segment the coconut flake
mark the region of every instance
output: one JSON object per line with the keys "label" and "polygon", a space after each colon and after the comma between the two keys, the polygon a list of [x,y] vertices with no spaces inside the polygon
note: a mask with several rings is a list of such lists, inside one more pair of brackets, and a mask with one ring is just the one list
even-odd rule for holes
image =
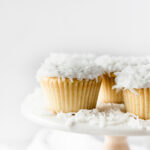
{"label": "coconut flake", "polygon": [[48,111],[47,106],[47,101],[45,97],[41,88],[38,87],[34,89],[33,93],[29,94],[25,99],[25,100],[22,105],[22,109],[27,108],[29,112],[31,112],[38,115],[45,115],[50,114],[52,113]]}
{"label": "coconut flake", "polygon": [[76,78],[80,80],[85,79],[94,79],[103,74],[103,68],[100,66],[96,65],[95,61],[96,56],[92,55],[93,54],[82,55],[78,55],[76,54],[72,55],[68,54],[64,54],[52,53],[45,61],[41,66],[37,73],[37,79],[40,80],[38,79],[42,76],[55,77],[64,78],[68,78],[71,80],[74,78]]}
{"label": "coconut flake", "polygon": [[123,88],[131,90],[133,93],[134,89],[146,88],[150,88],[150,64],[146,65],[140,65],[135,67],[131,66],[129,66],[121,71],[122,72],[116,72],[115,75],[117,76],[115,80],[116,84],[116,85],[112,87],[114,88],[121,89]]}
{"label": "coconut flake", "polygon": [[129,66],[133,66],[144,65],[150,64],[150,57],[136,57],[130,56],[132,57],[115,56],[104,55],[97,57],[95,60],[96,64],[104,68],[104,71],[109,74],[109,73],[113,72],[117,72],[121,71],[125,68]]}

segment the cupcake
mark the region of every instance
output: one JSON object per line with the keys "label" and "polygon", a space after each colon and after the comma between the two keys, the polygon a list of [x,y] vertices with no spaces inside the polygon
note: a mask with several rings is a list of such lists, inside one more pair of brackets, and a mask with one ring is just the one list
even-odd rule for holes
{"label": "cupcake", "polygon": [[119,103],[117,104],[123,103],[122,90],[118,91],[115,90],[117,89],[112,89],[112,88],[115,84],[115,76],[113,72],[109,74],[107,73],[105,73],[102,77],[102,81],[100,90],[99,95],[99,99],[101,103]]}
{"label": "cupcake", "polygon": [[114,74],[116,71],[120,71],[125,65],[125,61],[123,61],[122,57],[106,56],[101,56],[96,58],[96,64],[104,68],[104,72],[105,72],[103,76],[102,77],[102,81],[99,94],[99,98],[98,98],[101,103],[123,103],[123,98],[121,89],[119,92],[112,88],[115,84],[115,79],[116,75]]}
{"label": "cupcake", "polygon": [[119,89],[123,89],[123,97],[126,111],[134,114],[138,116],[139,118],[144,119],[150,119],[150,65],[138,65],[140,66],[132,67],[130,66],[126,68],[120,72],[116,73],[117,76],[115,80],[116,80],[116,84],[113,88]]}
{"label": "cupcake", "polygon": [[116,56],[118,57],[112,56],[108,56],[104,55],[106,56],[101,56],[96,58],[96,64],[104,68],[104,70],[105,74],[103,75],[102,80],[99,96],[99,101],[102,103],[123,103],[123,94],[122,90],[118,91],[116,89],[112,89],[112,88],[115,84],[115,76],[116,78],[115,72],[119,72],[123,70],[125,68],[129,66],[133,66],[144,65],[148,64],[150,61],[149,57],[130,57]]}
{"label": "cupcake", "polygon": [[96,65],[94,61],[95,57],[96,56],[90,55],[79,55],[59,54],[50,54],[50,55],[41,66],[37,74],[37,79],[39,80],[44,93],[47,99],[47,109],[55,113],[62,112],[76,112],[81,109],[92,109],[96,107],[97,99],[101,83],[101,75],[103,74],[103,70],[102,67]]}

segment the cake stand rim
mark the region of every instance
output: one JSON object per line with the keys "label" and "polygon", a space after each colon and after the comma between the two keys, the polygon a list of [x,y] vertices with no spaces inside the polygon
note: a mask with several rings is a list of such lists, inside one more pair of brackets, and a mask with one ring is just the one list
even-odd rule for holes
{"label": "cake stand rim", "polygon": [[22,103],[21,110],[21,112],[25,118],[26,117],[29,120],[38,124],[42,126],[44,126],[52,129],[59,130],[67,132],[71,132],[83,134],[97,135],[101,135],[118,136],[150,136],[150,131],[145,129],[119,129],[112,127],[111,129],[110,127],[100,128],[99,126],[95,125],[91,125],[87,123],[77,123],[74,125],[70,127],[66,126],[65,124],[65,120],[61,120],[52,115],[44,115],[36,114],[30,111],[29,110],[28,108],[24,107],[24,103]]}

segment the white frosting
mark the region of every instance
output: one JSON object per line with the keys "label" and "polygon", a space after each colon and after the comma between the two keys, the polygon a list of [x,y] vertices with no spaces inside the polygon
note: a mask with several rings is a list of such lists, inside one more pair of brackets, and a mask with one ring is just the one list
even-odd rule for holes
{"label": "white frosting", "polygon": [[122,104],[101,104],[97,109],[89,110],[80,110],[79,112],[75,113],[59,113],[55,115],[50,112],[46,109],[46,105],[44,97],[41,89],[39,88],[34,91],[34,93],[30,94],[27,98],[23,104],[24,107],[28,108],[28,111],[34,113],[35,115],[46,116],[46,118],[54,116],[59,120],[64,121],[65,125],[69,127],[75,126],[76,124],[80,123],[84,123],[94,126],[92,125],[97,126],[100,128],[105,128],[110,127],[119,128],[138,129],[145,129],[150,130],[150,120],[146,120],[138,119],[138,117],[132,114],[124,112],[124,105]]}
{"label": "white frosting", "polygon": [[95,61],[97,65],[98,65],[104,68],[104,71],[108,73],[121,71],[122,70],[128,66],[134,66],[143,65],[150,64],[150,57],[131,57],[115,56],[103,55],[98,57],[97,57]]}
{"label": "white frosting", "polygon": [[45,61],[41,66],[37,73],[37,79],[40,80],[38,79],[42,76],[56,77],[61,78],[67,78],[71,79],[76,78],[80,80],[85,79],[92,79],[97,78],[97,77],[102,75],[103,74],[103,70],[101,66],[96,65],[95,61],[94,60],[96,56],[92,55],[93,54],[81,55],[75,55],[77,54],[72,55],[68,54],[64,54],[52,53]]}
{"label": "white frosting", "polygon": [[132,91],[135,87],[136,89],[145,88],[150,88],[150,64],[146,65],[141,65],[134,67],[132,67],[130,66],[124,69],[120,72],[117,72],[115,73],[117,77],[116,78],[115,80],[116,84],[113,88],[122,89],[120,88],[130,89]]}
{"label": "white frosting", "polygon": [[124,58],[120,56],[119,57],[104,55],[105,56],[101,56],[97,57],[95,61],[97,65],[98,65],[104,68],[104,71],[108,73],[119,71],[125,66],[124,62],[125,63],[124,59],[126,58],[122,59]]}

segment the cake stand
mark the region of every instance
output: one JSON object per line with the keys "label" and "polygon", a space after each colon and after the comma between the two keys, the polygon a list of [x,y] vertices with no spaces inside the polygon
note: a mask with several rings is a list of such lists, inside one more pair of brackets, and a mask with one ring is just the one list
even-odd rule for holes
{"label": "cake stand", "polygon": [[[74,125],[70,127],[65,125],[65,121],[62,117],[62,119],[58,119],[55,115],[46,115],[36,114],[31,111],[28,106],[26,102],[26,104],[23,103],[22,112],[24,116],[30,120],[35,122],[45,127],[47,127],[53,129],[60,130],[68,132],[73,132],[82,134],[99,135],[105,135],[104,148],[104,150],[129,150],[129,147],[127,141],[127,136],[139,136],[150,135],[150,131],[149,130],[141,129],[131,129],[123,127],[122,128],[114,127],[109,126],[109,127],[100,128],[99,126],[93,125],[86,123],[82,122],[77,123]],[[29,105],[31,105],[30,103]]]}

